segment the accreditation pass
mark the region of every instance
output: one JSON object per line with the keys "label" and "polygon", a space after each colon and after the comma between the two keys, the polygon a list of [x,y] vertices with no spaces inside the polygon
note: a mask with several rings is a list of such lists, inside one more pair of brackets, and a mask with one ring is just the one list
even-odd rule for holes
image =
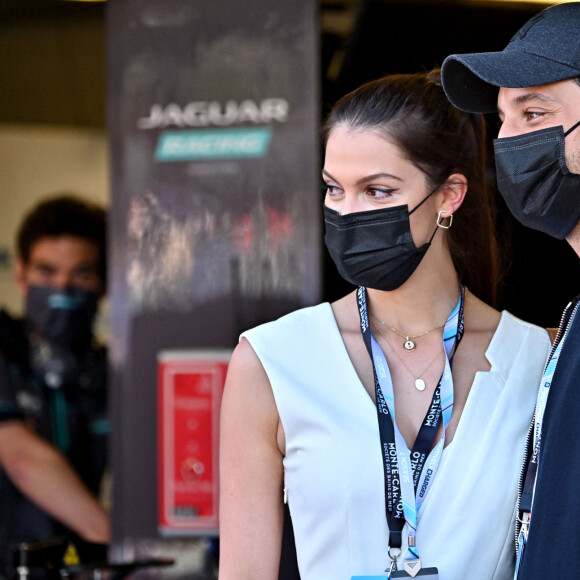
{"label": "accreditation pass", "polygon": [[[350,580],[385,580],[401,578],[411,578],[410,574],[403,570],[391,572],[390,578],[388,574],[378,575],[360,575],[352,576]],[[423,568],[416,574],[416,578],[420,577],[425,579],[434,580],[439,580],[438,571],[434,566],[429,568]]]}

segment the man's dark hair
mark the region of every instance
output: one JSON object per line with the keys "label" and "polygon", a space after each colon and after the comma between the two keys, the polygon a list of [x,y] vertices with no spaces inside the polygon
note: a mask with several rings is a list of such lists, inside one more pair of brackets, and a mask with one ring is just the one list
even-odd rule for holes
{"label": "man's dark hair", "polygon": [[16,237],[18,256],[25,264],[29,261],[32,248],[36,242],[45,237],[73,236],[95,243],[99,251],[100,260],[98,270],[104,285],[106,281],[106,210],[100,206],[92,203],[70,194],[63,194],[44,200],[34,207],[26,216],[21,224]]}

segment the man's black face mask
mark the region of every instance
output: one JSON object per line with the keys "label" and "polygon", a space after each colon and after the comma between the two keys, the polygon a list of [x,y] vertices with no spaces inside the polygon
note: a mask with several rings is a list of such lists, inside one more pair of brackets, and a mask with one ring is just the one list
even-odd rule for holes
{"label": "man's black face mask", "polygon": [[61,345],[73,347],[87,345],[91,338],[93,322],[96,314],[99,296],[97,292],[70,288],[60,289],[44,286],[29,286],[26,303],[26,321],[29,331],[42,339]]}
{"label": "man's black face mask", "polygon": [[562,126],[552,127],[512,137],[494,139],[495,159],[498,188],[511,212],[517,220],[525,226],[544,232],[558,239],[565,239],[580,220],[580,175],[571,173],[566,166],[564,151],[565,137],[580,125],[580,121],[565,133]]}

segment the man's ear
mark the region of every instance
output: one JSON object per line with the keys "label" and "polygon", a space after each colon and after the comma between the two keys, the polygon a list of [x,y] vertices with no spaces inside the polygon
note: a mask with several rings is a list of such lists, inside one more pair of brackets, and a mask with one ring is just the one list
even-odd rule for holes
{"label": "man's ear", "polygon": [[15,261],[14,270],[14,279],[18,290],[21,296],[25,296],[27,292],[27,286],[28,286],[26,278],[26,265],[20,257]]}
{"label": "man's ear", "polygon": [[448,217],[456,212],[462,204],[468,189],[468,182],[466,177],[461,174],[451,174],[443,185],[439,188],[439,192],[443,193],[440,210],[446,211],[445,217]]}

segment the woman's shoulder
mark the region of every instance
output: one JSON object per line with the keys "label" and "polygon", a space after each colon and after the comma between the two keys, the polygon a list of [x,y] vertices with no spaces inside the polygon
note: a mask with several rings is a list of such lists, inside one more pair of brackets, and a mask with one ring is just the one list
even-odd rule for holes
{"label": "woman's shoulder", "polygon": [[336,323],[329,303],[323,303],[299,309],[272,321],[261,324],[246,331],[240,335],[240,340],[246,339],[262,360],[266,356],[286,356],[290,353],[303,353],[305,349],[316,348],[316,345],[325,344],[336,332]]}
{"label": "woman's shoulder", "polygon": [[500,311],[485,303],[471,293],[467,297],[466,303],[469,307],[469,313],[465,316],[466,322],[466,330],[484,333],[491,333],[492,336],[498,335],[507,340],[518,337],[528,337],[529,340],[533,340],[543,343],[550,343],[549,335],[546,329],[540,327],[534,324],[523,320],[515,316],[506,310]]}
{"label": "woman's shoulder", "polygon": [[507,338],[524,337],[528,340],[537,342],[548,347],[552,344],[548,330],[533,323],[523,320],[506,310],[503,310],[501,320],[502,331]]}
{"label": "woman's shoulder", "polygon": [[497,369],[503,369],[507,373],[517,359],[535,359],[542,365],[551,345],[549,336],[546,330],[538,326],[520,319],[505,310],[500,312],[469,293],[466,303],[465,326],[466,336],[470,337],[466,342],[479,352],[484,352],[486,358],[491,365]]}
{"label": "woman's shoulder", "polygon": [[266,322],[245,331],[241,334],[240,338],[248,338],[280,332],[284,328],[299,328],[305,325],[310,325],[322,322],[332,316],[332,311],[329,303],[325,302],[313,306],[309,306],[293,311],[274,320]]}
{"label": "woman's shoulder", "polygon": [[523,376],[527,374],[538,380],[550,351],[551,343],[547,330],[529,322],[522,320],[505,310],[502,313],[501,321],[487,354],[489,361],[506,377],[515,370]]}
{"label": "woman's shoulder", "polygon": [[534,377],[541,372],[551,347],[551,343],[548,332],[543,328],[523,320],[504,310],[501,314],[500,323],[487,352],[487,358],[495,368],[501,371],[504,376],[508,376],[515,368],[521,373],[531,373]]}

